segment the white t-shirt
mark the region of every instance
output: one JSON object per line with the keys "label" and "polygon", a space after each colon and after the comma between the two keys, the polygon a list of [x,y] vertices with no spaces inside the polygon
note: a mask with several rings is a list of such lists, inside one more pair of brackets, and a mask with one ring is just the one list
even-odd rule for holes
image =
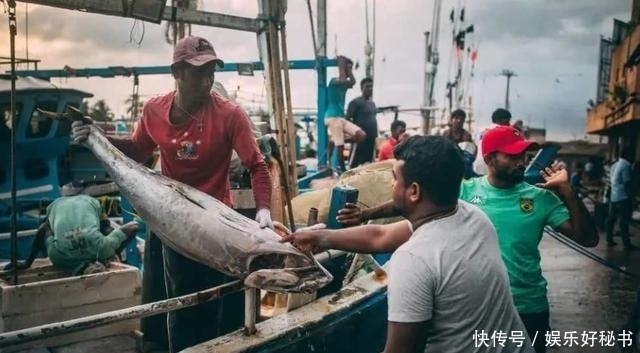
{"label": "white t-shirt", "polygon": [[477,207],[460,200],[458,210],[454,215],[427,223],[416,229],[410,239],[394,252],[390,264],[388,294],[388,320],[392,322],[409,323],[429,321],[425,351],[446,353],[469,352],[533,352],[528,336],[515,308],[510,292],[506,269],[501,258],[495,230],[487,216]]}

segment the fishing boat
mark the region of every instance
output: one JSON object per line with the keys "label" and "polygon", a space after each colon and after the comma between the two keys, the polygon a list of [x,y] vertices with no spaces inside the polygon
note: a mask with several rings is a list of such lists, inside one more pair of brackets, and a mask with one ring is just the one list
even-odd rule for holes
{"label": "fishing boat", "polygon": [[[384,274],[362,270],[372,260],[328,250],[315,257],[334,273],[334,282],[310,295],[277,294],[274,301],[265,300],[256,312],[251,313],[252,302],[248,304],[244,327],[232,333],[190,348],[185,352],[290,352],[305,351],[330,352],[381,351],[386,335],[386,279]],[[34,321],[32,325],[0,325],[4,332],[0,333],[0,351],[5,352],[42,347],[53,347],[62,352],[69,344],[84,345],[81,351],[112,351],[112,342],[125,336],[137,319],[200,303],[205,298],[212,299],[221,294],[245,289],[237,284],[209,290],[209,295],[198,293],[154,303],[140,303],[140,280],[130,280],[131,273],[141,273],[138,267],[116,266],[104,274],[70,277],[52,272],[50,263],[25,272],[22,284],[13,284],[7,272],[0,280],[0,294],[5,298],[11,293],[18,298],[25,288],[64,297],[75,296],[82,305],[71,307],[43,307],[29,312],[32,318],[58,315],[54,321]],[[20,207],[15,209],[0,202],[5,212],[2,230],[8,249],[0,258],[10,258],[8,247],[8,222],[12,212],[20,217],[19,258],[25,258],[32,241],[33,230],[41,220],[45,206],[60,196],[59,187],[72,180],[95,180],[108,182],[109,178],[86,148],[69,143],[69,122],[43,119],[35,108],[61,113],[69,106],[79,108],[83,99],[93,94],[52,84],[49,79],[63,75],[115,77],[117,73],[105,69],[93,70],[74,69],[72,73],[68,70],[38,70],[19,73],[16,138],[15,172],[19,177],[17,198]],[[313,60],[287,60],[285,31],[274,22],[261,19],[247,19],[232,25],[238,29],[258,32],[261,61],[250,63],[252,70],[265,70],[268,91],[272,94],[270,108],[277,132],[277,142],[285,162],[276,175],[293,195],[308,188],[312,180],[326,176],[328,171],[314,172],[298,179],[295,163],[286,163],[295,159],[294,122],[289,101],[288,70],[311,69],[317,72],[318,98],[315,126],[319,127],[316,136],[318,146],[324,146],[326,138],[323,119],[327,84],[326,70],[336,62],[326,57],[326,1],[318,1],[318,29],[320,45]],[[260,2],[261,18],[285,18],[276,0]],[[9,104],[10,80],[5,77],[1,83],[0,102],[6,121]],[[129,68],[123,72],[130,75],[169,73],[169,67],[153,68]],[[10,195],[9,180],[10,170],[5,170],[0,181],[1,202],[8,201]],[[236,190],[234,197],[239,209],[251,208],[247,190]],[[10,165],[10,143],[1,142],[0,153],[4,165]],[[282,203],[279,218],[285,221],[287,197],[283,191],[278,193]],[[15,310],[0,313],[0,319],[10,321],[21,314]],[[224,70],[239,71],[246,63],[226,63]],[[136,340],[129,339],[131,346],[121,351],[135,351]],[[283,81],[272,79],[274,72],[286,75]],[[85,291],[79,290],[82,283],[95,283]],[[209,16],[201,11],[192,11],[196,18]],[[99,12],[105,9],[89,7],[83,11]],[[269,45],[280,48],[282,53],[269,51]],[[230,26],[223,14],[219,25]],[[117,286],[107,287],[104,281],[116,281]],[[336,202],[331,206],[334,210],[343,206]],[[125,199],[119,207],[124,211]],[[1,299],[2,307],[8,299]],[[65,339],[52,341],[57,336]]]}
{"label": "fishing boat", "polygon": [[11,116],[10,103],[11,81],[9,75],[0,76],[0,110],[3,114],[3,119],[0,123],[0,258],[9,260],[9,223],[11,211],[11,166],[14,165],[16,178],[16,192],[18,199],[16,212],[19,243],[17,256],[23,260],[28,254],[34,231],[42,219],[43,209],[60,195],[60,185],[76,178],[92,179],[98,175],[69,164],[68,157],[73,154],[79,164],[89,154],[82,154],[79,149],[69,145],[70,131],[70,123],[62,121],[53,121],[40,115],[36,109],[41,109],[62,112],[68,106],[79,107],[83,99],[94,96],[90,93],[56,85],[49,82],[29,77],[19,77],[16,81],[16,151],[15,160],[11,160]]}

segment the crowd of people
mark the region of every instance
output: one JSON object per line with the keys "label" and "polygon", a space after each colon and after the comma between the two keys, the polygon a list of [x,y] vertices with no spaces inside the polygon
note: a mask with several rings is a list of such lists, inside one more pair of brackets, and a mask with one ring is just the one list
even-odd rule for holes
{"label": "crowd of people", "polygon": [[[546,352],[546,338],[551,330],[547,285],[541,267],[539,245],[547,226],[585,247],[595,247],[600,241],[595,220],[583,203],[579,191],[581,176],[569,175],[565,164],[557,162],[541,168],[541,183],[533,185],[525,181],[525,172],[531,153],[542,146],[526,139],[522,120],[511,123],[512,115],[508,110],[499,107],[491,115],[492,124],[475,138],[464,127],[466,116],[464,110],[453,110],[446,129],[436,136],[408,136],[404,121],[393,120],[388,137],[378,148],[377,161],[393,159],[393,198],[384,204],[365,209],[349,203],[339,212],[338,221],[351,228],[336,230],[310,230],[297,232],[284,239],[303,249],[314,252],[322,248],[340,249],[360,253],[393,253],[389,264],[390,274],[388,293],[388,328],[385,352],[407,351],[476,352],[492,352],[498,350],[468,346],[474,330],[516,330],[523,327],[528,342],[522,347],[501,347],[503,352]],[[607,246],[614,247],[614,226],[617,222],[625,250],[638,250],[629,240],[629,227],[639,178],[635,177],[632,147],[623,147],[606,176],[609,187],[606,227]],[[402,215],[406,220],[387,225],[361,225],[369,220]],[[633,336],[640,326],[640,303],[625,327]],[[344,118],[361,127],[366,139],[371,138],[358,119],[347,113]],[[375,106],[372,102],[367,118],[375,121]],[[593,166],[586,172],[584,166],[576,172],[595,174]],[[366,92],[360,99],[372,100],[368,87]],[[372,152],[368,152],[369,162],[374,160]],[[361,140],[353,139],[358,149]]]}
{"label": "crowd of people", "polygon": [[[438,136],[408,136],[406,122],[393,120],[388,138],[378,147],[378,109],[372,99],[373,79],[365,78],[360,81],[361,95],[345,106],[346,91],[356,85],[352,60],[339,56],[337,77],[330,80],[327,90],[328,104],[324,119],[330,138],[325,154],[337,153],[338,169],[345,171],[344,143],[354,142],[350,169],[377,160],[393,160],[392,200],[364,210],[350,203],[339,212],[338,220],[348,228],[337,230],[302,230],[282,238],[307,252],[327,248],[363,253],[393,252],[389,265],[387,352],[545,352],[545,337],[551,329],[547,284],[541,268],[539,244],[547,225],[584,247],[596,247],[600,238],[594,221],[575,191],[583,180],[555,163],[540,170],[543,182],[533,186],[524,180],[528,153],[541,147],[523,136],[522,122],[511,123],[511,113],[502,107],[492,112],[492,125],[475,138],[464,127],[467,116],[463,109],[451,112],[448,128]],[[271,218],[271,177],[243,109],[211,91],[216,69],[224,65],[207,39],[187,36],[175,45],[171,69],[177,89],[146,102],[140,122],[130,137],[108,137],[115,147],[135,160],[146,161],[154,149],[160,148],[162,174],[190,185],[230,205],[229,165],[233,149],[250,174],[256,206],[255,220],[262,227],[274,227]],[[101,213],[96,199],[71,194],[51,204],[39,239],[59,266],[73,273],[86,273],[92,264],[108,261],[137,232],[137,224],[129,224],[119,229],[101,229]],[[170,313],[165,323],[163,317],[144,319],[141,326],[146,341],[176,352],[241,327],[245,301],[241,293]],[[225,275],[180,255],[150,233],[144,258],[143,301],[149,302],[196,292],[230,281]],[[633,151],[625,147],[610,172],[610,210],[606,228],[608,246],[615,246],[613,226],[618,221],[624,247],[635,250],[629,239],[629,223],[634,203]],[[510,339],[504,347],[474,346],[473,334],[479,332],[521,332],[521,345]],[[82,122],[73,122],[72,136],[75,142],[84,142],[92,131]],[[369,220],[403,215],[405,220],[385,225],[362,225]],[[31,263],[18,263],[20,269]]]}

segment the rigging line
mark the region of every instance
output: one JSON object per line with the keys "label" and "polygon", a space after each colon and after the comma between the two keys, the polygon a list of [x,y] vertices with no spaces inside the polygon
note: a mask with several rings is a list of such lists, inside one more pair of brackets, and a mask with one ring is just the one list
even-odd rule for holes
{"label": "rigging line", "polygon": [[318,50],[316,38],[315,29],[313,18],[313,14],[310,0],[307,0],[307,5],[309,17],[311,31],[313,48],[314,50],[314,57],[317,58],[318,56]]}
{"label": "rigging line", "polygon": [[547,226],[543,231],[555,239],[577,252],[609,268],[629,276],[636,279],[640,279],[640,275],[626,270],[623,266],[619,266],[586,249],[571,239]]}

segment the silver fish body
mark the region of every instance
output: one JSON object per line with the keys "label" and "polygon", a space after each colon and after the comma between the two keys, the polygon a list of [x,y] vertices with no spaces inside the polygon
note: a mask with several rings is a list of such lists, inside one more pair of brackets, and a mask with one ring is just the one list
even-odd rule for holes
{"label": "silver fish body", "polygon": [[270,229],[260,229],[256,222],[238,213],[220,201],[207,194],[185,184],[161,175],[129,158],[109,142],[99,129],[91,125],[91,133],[83,144],[92,151],[140,217],[145,220],[148,228],[161,239],[163,243],[182,255],[233,277],[245,279],[245,284],[257,288],[279,292],[311,292],[333,280],[331,274],[311,256],[304,254],[291,245],[279,242],[280,237]]}

